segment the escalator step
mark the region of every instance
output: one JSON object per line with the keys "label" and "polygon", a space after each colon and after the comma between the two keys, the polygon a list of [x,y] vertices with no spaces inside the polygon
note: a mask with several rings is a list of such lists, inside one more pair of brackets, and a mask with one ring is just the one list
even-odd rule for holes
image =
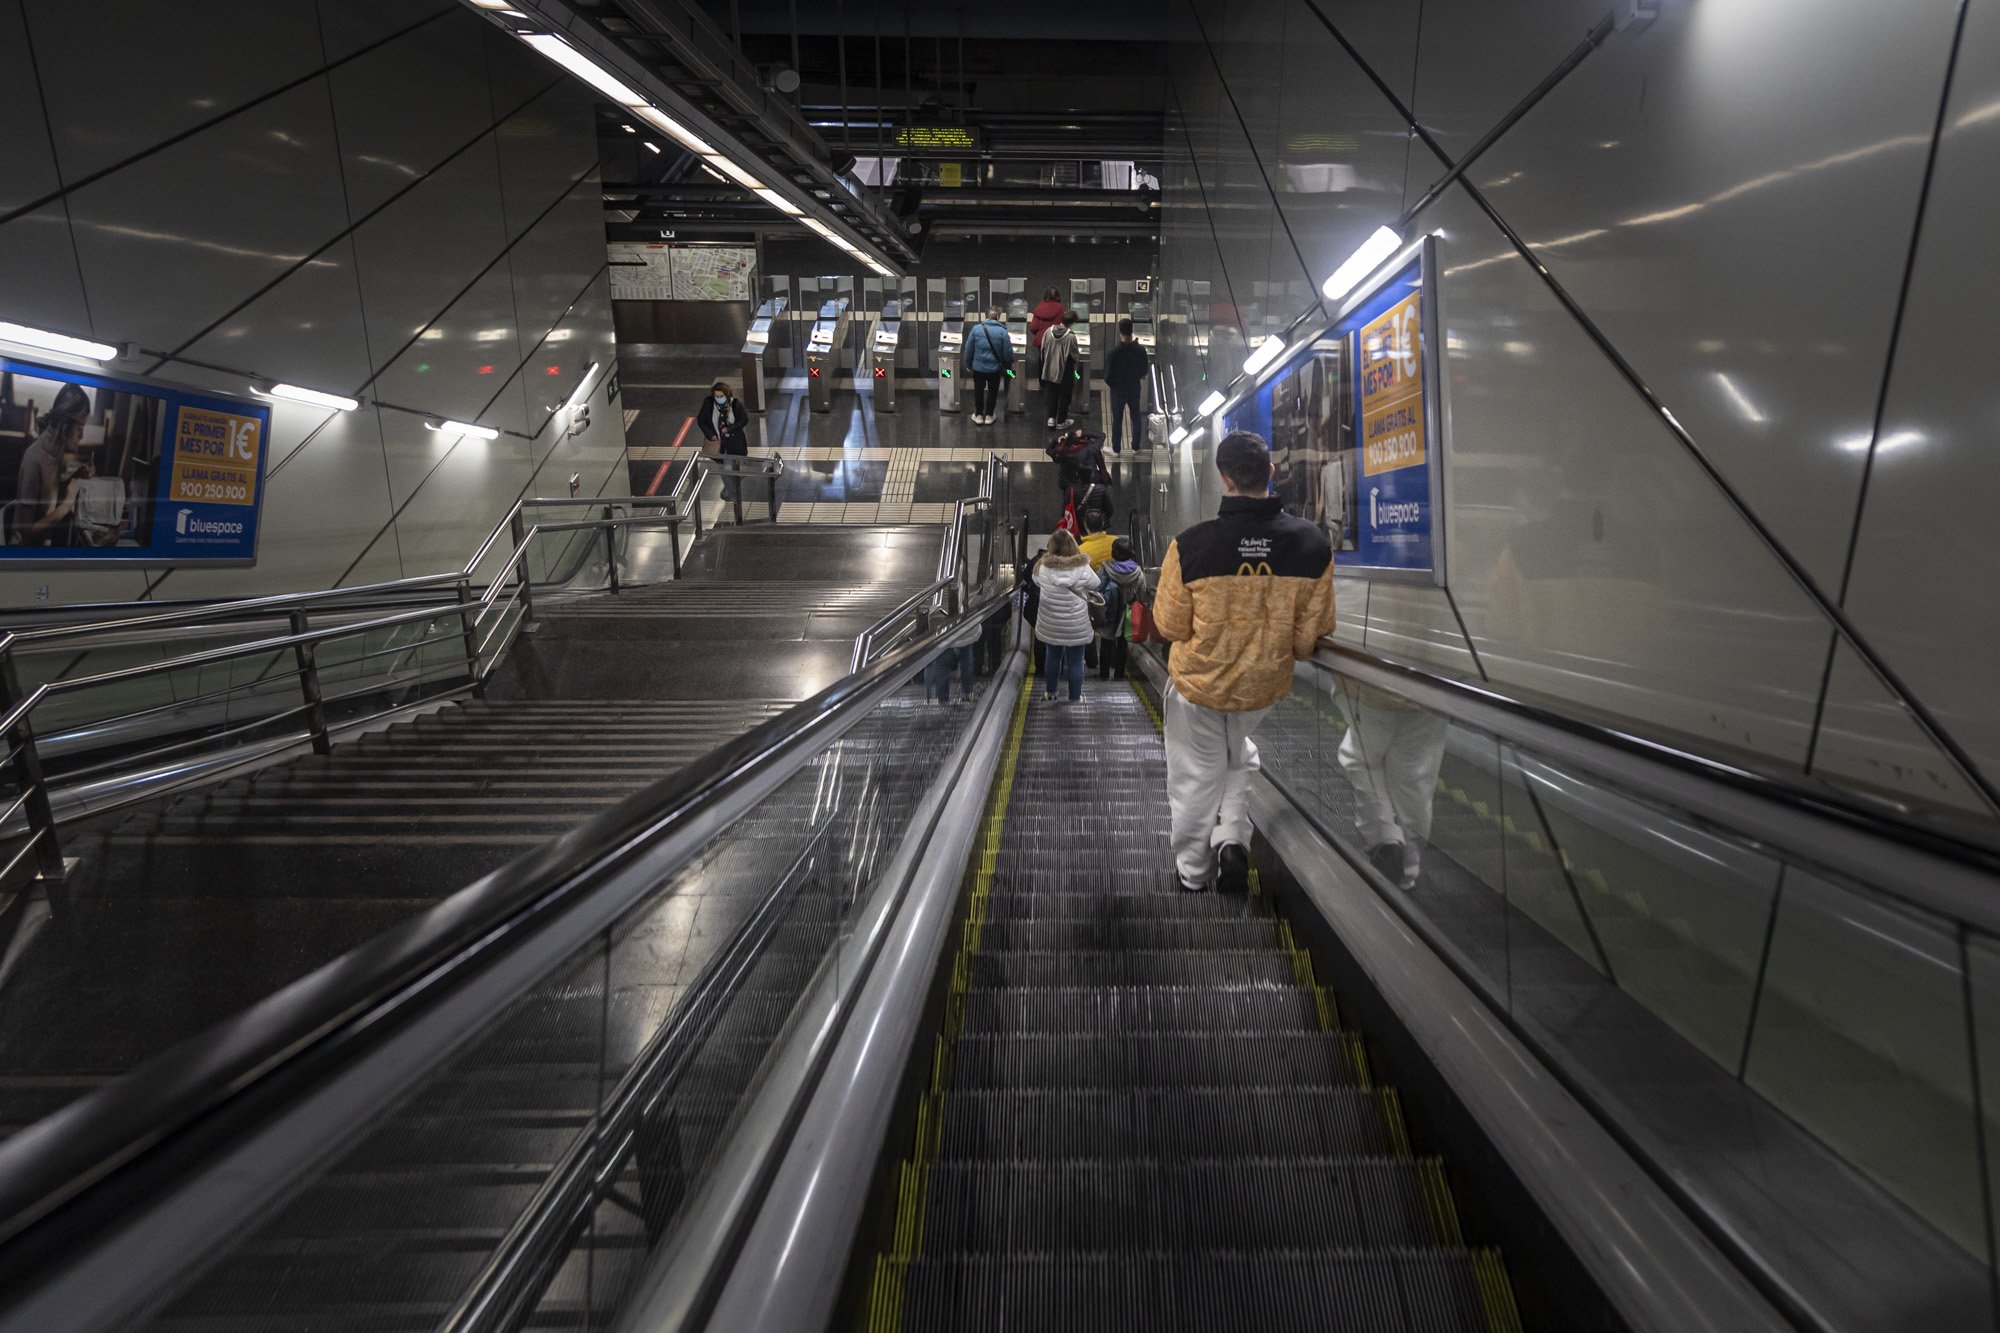
{"label": "escalator step", "polygon": [[1277,950],[1202,951],[1023,951],[1004,953],[984,949],[972,959],[972,987],[1027,987],[1097,985],[1290,985],[1294,980],[1293,960]]}
{"label": "escalator step", "polygon": [[1487,1333],[1473,1281],[1471,1256],[1463,1251],[1436,1253],[1401,1251],[1307,1251],[1278,1254],[1101,1254],[1023,1258],[929,1254],[909,1264],[904,1279],[904,1333],[1015,1333],[1026,1328],[1054,1333],[1201,1333],[1219,1329],[1242,1329],[1265,1333],[1378,1333],[1405,1328],[1433,1333]]}
{"label": "escalator step", "polygon": [[1203,895],[1181,894],[1174,887],[1173,861],[1158,847],[1147,848],[1136,865],[1130,857],[1104,864],[1077,865],[1067,854],[1059,870],[1051,866],[1047,849],[1007,846],[996,854],[992,891],[995,898],[1020,893],[1033,893],[1092,901],[1106,897],[1140,896],[1151,902],[1177,895],[1195,899]]}
{"label": "escalator step", "polygon": [[964,1034],[1086,1033],[1319,1031],[1319,1017],[1314,994],[1298,987],[1096,987],[1065,989],[1051,988],[1010,992],[987,990],[969,992],[964,998],[963,1027]]}
{"label": "escalator step", "polygon": [[1336,1160],[1291,1158],[1279,1160],[1237,1159],[1140,1162],[1125,1160],[952,1163],[935,1166],[928,1177],[922,1240],[926,1251],[1038,1255],[1068,1251],[1254,1251],[1361,1246],[1427,1246],[1437,1243],[1414,1161],[1385,1158]]}
{"label": "escalator step", "polygon": [[1163,920],[1126,916],[1109,918],[1075,917],[1022,921],[988,922],[981,935],[981,948],[999,952],[1022,951],[1131,950],[1219,950],[1271,949],[1280,945],[1278,924],[1274,918]]}
{"label": "escalator step", "polygon": [[988,922],[1056,920],[1123,920],[1188,921],[1272,920],[1269,910],[1259,899],[1208,893],[1161,892],[1162,876],[1151,879],[1150,893],[1103,894],[1016,889],[993,893],[987,904]]}
{"label": "escalator step", "polygon": [[1109,1153],[1132,1157],[1242,1157],[1387,1155],[1392,1149],[1381,1108],[1373,1093],[1349,1086],[1267,1089],[1186,1087],[1040,1091],[997,1090],[952,1092],[942,1103],[940,1160],[1087,1157]]}
{"label": "escalator step", "polygon": [[1271,1035],[1227,1032],[1057,1036],[962,1036],[953,1051],[953,1089],[1033,1088],[1102,1088],[1191,1085],[1268,1087],[1340,1085],[1354,1080],[1340,1040],[1333,1034],[1316,1032]]}

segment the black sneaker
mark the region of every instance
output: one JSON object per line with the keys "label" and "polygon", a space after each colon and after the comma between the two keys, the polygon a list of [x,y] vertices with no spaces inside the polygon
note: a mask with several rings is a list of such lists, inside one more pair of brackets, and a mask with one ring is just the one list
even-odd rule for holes
{"label": "black sneaker", "polygon": [[1228,843],[1221,846],[1218,853],[1218,868],[1217,889],[1219,893],[1237,895],[1247,894],[1249,886],[1249,861],[1247,850],[1239,843]]}
{"label": "black sneaker", "polygon": [[1393,883],[1400,883],[1403,877],[1404,849],[1400,842],[1386,842],[1369,849],[1368,858],[1371,863],[1382,875]]}

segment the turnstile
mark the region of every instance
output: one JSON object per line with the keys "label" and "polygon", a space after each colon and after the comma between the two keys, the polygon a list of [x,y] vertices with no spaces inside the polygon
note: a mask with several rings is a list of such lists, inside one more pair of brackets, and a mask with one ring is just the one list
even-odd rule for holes
{"label": "turnstile", "polygon": [[1097,377],[1094,346],[1093,326],[1085,309],[1073,306],[1079,318],[1071,329],[1076,341],[1076,357],[1072,372],[1073,380],[1070,411],[1073,418],[1080,421],[1087,419],[1092,403],[1091,395],[1093,382]]}
{"label": "turnstile", "polygon": [[957,413],[961,410],[962,368],[965,311],[963,301],[946,301],[943,311],[936,356],[938,408],[941,413]]}
{"label": "turnstile", "polygon": [[759,413],[766,411],[768,398],[767,368],[774,345],[774,334],[788,304],[787,297],[776,297],[762,302],[752,320],[740,353],[741,399],[748,411]]}
{"label": "turnstile", "polygon": [[1021,415],[1025,410],[1025,399],[1028,375],[1028,354],[1029,346],[1028,327],[1029,311],[1024,297],[1017,295],[1009,298],[1006,305],[1006,322],[1010,340],[1014,353],[1014,365],[1006,371],[1005,412],[1011,415]]}
{"label": "turnstile", "polygon": [[896,410],[898,383],[897,369],[904,315],[902,302],[896,298],[885,301],[874,328],[870,355],[875,409],[879,412],[892,412]]}
{"label": "turnstile", "polygon": [[831,390],[840,371],[848,335],[850,300],[845,297],[834,297],[822,305],[807,342],[807,367],[810,408],[817,413],[831,410]]}

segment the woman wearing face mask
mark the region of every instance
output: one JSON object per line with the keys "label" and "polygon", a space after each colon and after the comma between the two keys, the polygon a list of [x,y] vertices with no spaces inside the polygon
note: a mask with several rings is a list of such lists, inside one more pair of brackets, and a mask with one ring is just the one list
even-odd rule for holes
{"label": "woman wearing face mask", "polygon": [[[715,447],[720,456],[747,457],[748,446],[747,437],[748,413],[741,401],[735,398],[726,382],[718,381],[713,384],[709,398],[703,401],[697,415],[697,425],[705,440]],[[737,477],[726,475],[724,482],[724,499],[736,499],[739,482]]]}

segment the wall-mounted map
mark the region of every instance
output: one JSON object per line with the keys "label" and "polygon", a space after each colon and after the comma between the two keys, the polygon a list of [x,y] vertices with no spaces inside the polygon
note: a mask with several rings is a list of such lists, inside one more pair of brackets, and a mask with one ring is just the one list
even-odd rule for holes
{"label": "wall-mounted map", "polygon": [[608,249],[611,296],[617,300],[746,301],[750,300],[755,254],[754,248],[707,245],[676,245],[663,242],[609,242]]}

